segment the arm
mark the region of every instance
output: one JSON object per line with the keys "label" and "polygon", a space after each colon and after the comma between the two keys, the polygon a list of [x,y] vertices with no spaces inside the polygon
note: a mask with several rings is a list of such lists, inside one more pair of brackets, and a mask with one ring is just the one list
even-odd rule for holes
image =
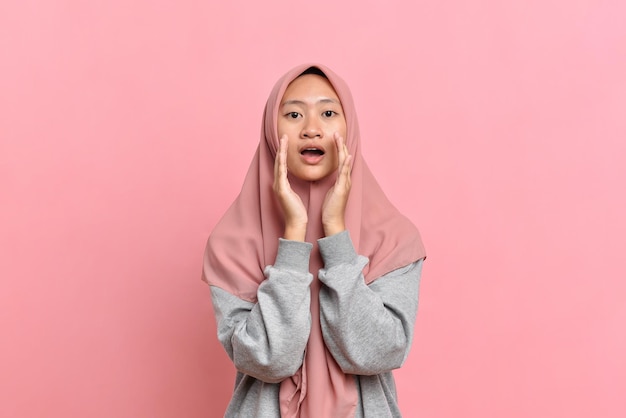
{"label": "arm", "polygon": [[345,373],[363,375],[379,374],[400,367],[406,359],[412,342],[414,322],[417,310],[419,283],[422,265],[421,260],[386,274],[369,285],[365,284],[362,270],[368,262],[367,258],[357,254],[350,239],[349,232],[344,232],[318,240],[325,266],[319,273],[319,278],[324,284],[320,292],[320,316],[325,343],[335,359]]}
{"label": "arm", "polygon": [[218,325],[218,338],[236,367],[241,372],[268,383],[277,383],[295,373],[301,365],[310,330],[310,284],[313,278],[308,269],[311,244],[280,239],[275,265],[266,267],[264,274],[267,279],[260,284],[257,294],[257,303],[245,301],[215,286],[211,287],[212,300]]}

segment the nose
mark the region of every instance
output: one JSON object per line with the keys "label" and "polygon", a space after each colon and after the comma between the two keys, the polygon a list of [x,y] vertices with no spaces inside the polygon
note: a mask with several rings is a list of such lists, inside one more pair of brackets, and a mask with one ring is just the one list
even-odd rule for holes
{"label": "nose", "polygon": [[314,118],[307,118],[301,132],[301,138],[310,138],[321,137],[323,132],[320,125],[319,121]]}

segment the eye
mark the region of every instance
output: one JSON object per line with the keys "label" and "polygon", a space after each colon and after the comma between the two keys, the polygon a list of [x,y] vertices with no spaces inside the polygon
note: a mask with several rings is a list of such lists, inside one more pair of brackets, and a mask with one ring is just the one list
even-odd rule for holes
{"label": "eye", "polygon": [[331,110],[326,110],[328,111],[323,112],[323,116],[329,118],[337,114],[336,112]]}
{"label": "eye", "polygon": [[285,115],[287,118],[296,119],[301,116],[300,115],[298,112],[289,112]]}

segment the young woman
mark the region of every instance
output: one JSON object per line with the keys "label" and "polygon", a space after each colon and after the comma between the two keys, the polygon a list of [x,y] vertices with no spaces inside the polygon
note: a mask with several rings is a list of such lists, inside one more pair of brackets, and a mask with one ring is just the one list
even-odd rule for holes
{"label": "young woman", "polygon": [[411,345],[417,306],[419,281],[425,252],[417,228],[387,200],[361,156],[358,123],[351,94],[343,80],[323,65],[302,65],[291,70],[277,82],[266,104],[260,142],[239,195],[209,237],[204,258],[203,279],[209,284],[218,326],[218,337],[237,369],[234,393],[225,417],[400,417],[392,371],[403,364]]}

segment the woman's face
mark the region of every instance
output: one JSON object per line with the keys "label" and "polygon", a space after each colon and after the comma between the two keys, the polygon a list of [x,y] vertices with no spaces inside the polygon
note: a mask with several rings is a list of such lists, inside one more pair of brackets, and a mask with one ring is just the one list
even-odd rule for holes
{"label": "woman's face", "polygon": [[314,181],[322,179],[335,171],[338,166],[338,157],[334,134],[338,133],[341,137],[346,138],[346,122],[341,104],[338,97],[330,83],[326,78],[311,73],[297,78],[286,89],[279,108],[277,125],[279,138],[284,135],[288,136],[287,168],[295,177],[308,181]]}

